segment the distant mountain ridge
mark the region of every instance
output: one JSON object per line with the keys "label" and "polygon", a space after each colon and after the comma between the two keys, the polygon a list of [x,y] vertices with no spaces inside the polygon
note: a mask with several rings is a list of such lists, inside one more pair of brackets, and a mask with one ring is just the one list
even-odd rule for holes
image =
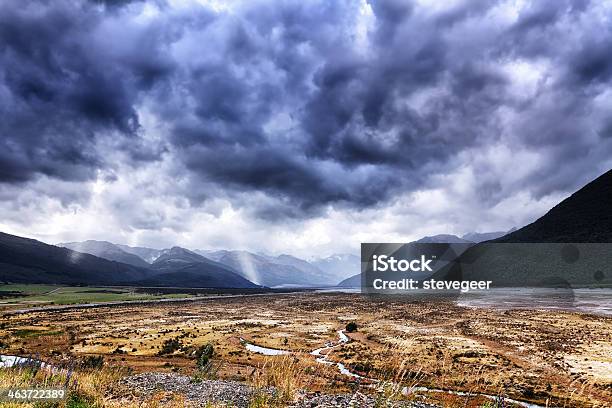
{"label": "distant mountain ridge", "polygon": [[361,262],[360,257],[352,254],[335,254],[328,257],[315,259],[311,260],[310,262],[321,270],[333,275],[338,279],[345,279],[356,273],[359,273],[361,268]]}
{"label": "distant mountain ridge", "polygon": [[[127,284],[173,286],[227,287],[257,287],[255,283],[268,286],[331,286],[340,280],[340,285],[359,284],[360,258],[353,255],[336,255],[326,258],[307,261],[290,255],[272,256],[241,251],[191,251],[177,246],[163,250],[114,244],[104,241],[69,242],[60,247],[0,232],[0,281],[30,283],[85,284]],[[512,243],[610,243],[612,235],[612,169],[586,185],[554,207],[536,221],[522,228],[508,232],[468,233],[461,237],[445,234],[425,237],[415,242],[474,243],[487,242]],[[602,270],[604,280],[609,278]]]}
{"label": "distant mountain ridge", "polygon": [[428,236],[424,237],[414,242],[419,243],[469,243],[474,242],[464,239],[458,237],[458,236],[450,234],[438,234],[440,235]]}
{"label": "distant mountain ridge", "polygon": [[[311,286],[324,285],[329,286],[334,284],[321,275],[321,271],[303,260],[285,255],[278,257],[256,254],[245,251],[226,250],[209,253],[208,255],[219,262],[230,267],[248,279],[263,285],[272,287],[279,286]],[[206,253],[203,250],[198,253]]]}
{"label": "distant mountain ridge", "polygon": [[500,231],[488,232],[484,233],[472,232],[464,234],[461,238],[464,240],[473,242],[478,243],[495,239],[499,238],[516,230],[516,228],[513,228],[507,231]]}
{"label": "distant mountain ridge", "polygon": [[209,259],[194,252],[180,247],[176,246],[171,248],[160,251],[160,255],[155,260],[152,264],[152,267],[157,270],[170,270],[190,264],[195,263],[210,261]]}
{"label": "distant mountain ridge", "polygon": [[357,274],[345,279],[338,283],[337,287],[350,288],[357,288],[361,286],[361,273]]}
{"label": "distant mountain ridge", "polygon": [[[87,253],[79,252],[63,247],[46,244],[36,240],[0,233],[0,282],[61,284],[78,285],[123,285],[146,286],[171,286],[221,288],[253,288],[258,286],[244,278],[228,267],[207,259],[187,250],[178,247],[172,248],[159,257],[158,262],[145,268],[103,258]],[[123,257],[129,255],[111,243],[96,241],[90,241],[83,243],[69,243],[74,247],[80,244],[89,250],[98,252],[110,257]],[[170,267],[180,256],[185,261]]]}
{"label": "distant mountain ridge", "polygon": [[323,287],[334,286],[337,281],[359,271],[359,257],[352,255],[346,255],[320,259],[306,260],[291,255],[283,254],[276,256],[237,250],[221,250],[217,251],[198,250],[194,252],[227,265],[238,271],[242,275],[248,279],[270,287]]}
{"label": "distant mountain ridge", "polygon": [[126,245],[118,244],[114,244],[119,248],[126,252],[137,256],[144,260],[150,264],[154,262],[161,254],[162,250],[155,249],[144,247],[133,247]]}
{"label": "distant mountain ridge", "polygon": [[61,243],[58,246],[67,248],[72,250],[97,256],[104,259],[110,260],[145,268],[147,268],[151,265],[137,255],[126,252],[116,245],[106,241],[102,241],[88,240],[89,241]]}
{"label": "distant mountain ridge", "polygon": [[154,261],[150,268],[157,273],[152,276],[137,283],[142,285],[165,286],[217,287],[226,287],[253,288],[258,287],[258,285],[241,276],[237,271],[225,265],[202,256],[194,252],[180,247],[177,246],[161,251],[161,255]]}
{"label": "distant mountain ridge", "polygon": [[516,230],[516,228],[513,228],[508,231],[498,231],[481,233],[475,232],[469,232],[460,237],[452,234],[441,234],[425,237],[413,242],[420,243],[478,243],[499,238],[507,234]]}

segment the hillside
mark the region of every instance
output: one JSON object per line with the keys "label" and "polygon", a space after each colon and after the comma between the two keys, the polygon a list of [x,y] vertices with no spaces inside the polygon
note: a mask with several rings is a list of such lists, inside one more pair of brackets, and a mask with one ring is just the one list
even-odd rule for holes
{"label": "hillside", "polygon": [[496,242],[518,243],[523,242],[554,242],[561,243],[566,242],[603,243],[612,242],[612,169],[586,185],[561,202],[540,218],[526,226],[493,241]]}
{"label": "hillside", "polygon": [[[462,271],[461,278],[465,280],[492,280],[495,286],[562,286],[567,287],[612,285],[612,276],[609,272],[609,266],[612,262],[612,253],[610,249],[612,232],[612,171],[608,171],[571,195],[534,222],[495,240],[485,242],[472,247],[461,256]],[[439,279],[444,274],[436,274]]]}
{"label": "hillside", "polygon": [[361,273],[359,273],[343,280],[343,281],[339,282],[337,286],[339,287],[348,288],[357,288],[361,286]]}
{"label": "hillside", "polygon": [[203,263],[192,263],[184,266],[173,271],[156,274],[148,278],[133,283],[139,286],[182,287],[209,288],[256,288],[260,286],[253,283],[238,274],[227,269],[222,268],[212,267]]}
{"label": "hillside", "polygon": [[118,284],[146,278],[149,272],[145,269],[122,263],[104,259],[91,255],[47,244],[36,240],[0,233],[0,281],[6,282],[27,283],[89,284]]}
{"label": "hillside", "polygon": [[151,268],[158,271],[172,271],[177,268],[181,268],[187,265],[195,263],[210,262],[215,265],[220,266],[215,262],[210,260],[196,253],[181,247],[176,246],[169,249],[162,250],[158,258],[152,263]]}

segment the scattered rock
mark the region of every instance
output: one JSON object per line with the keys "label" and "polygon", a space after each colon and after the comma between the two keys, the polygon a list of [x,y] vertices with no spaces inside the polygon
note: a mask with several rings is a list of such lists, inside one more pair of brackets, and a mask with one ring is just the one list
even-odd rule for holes
{"label": "scattered rock", "polygon": [[359,408],[393,407],[402,408],[400,407],[413,408],[436,408],[435,406],[416,402],[406,401],[378,401],[372,396],[359,392],[352,394],[332,394],[306,393],[300,401],[292,405],[291,408],[338,408],[342,407]]}
{"label": "scattered rock", "polygon": [[[164,394],[166,399],[170,400],[173,394],[182,396],[187,404],[195,406],[205,406],[209,403],[222,404],[239,408],[248,408],[250,399],[263,393],[273,396],[276,390],[272,387],[262,390],[256,390],[246,384],[234,381],[214,380],[204,380],[194,383],[191,377],[174,373],[163,373],[147,372],[123,378],[120,382],[119,393],[123,395],[122,400],[129,396],[133,399],[146,400],[157,394]],[[333,407],[372,408],[382,406],[374,397],[358,392],[352,394],[336,394],[304,393],[298,397],[298,401],[289,406],[295,408]],[[396,401],[383,406],[394,407],[427,408],[436,408],[431,405],[406,401]]]}
{"label": "scattered rock", "polygon": [[[249,401],[254,394],[254,390],[249,386],[239,382],[216,380],[203,380],[195,383],[191,377],[173,373],[161,373],[147,372],[123,378],[120,383],[121,388],[135,397],[141,399],[147,399],[160,392],[182,395],[188,402],[196,406],[204,406],[208,403],[222,403],[237,407],[248,407]],[[270,389],[268,393],[272,394],[274,390]]]}

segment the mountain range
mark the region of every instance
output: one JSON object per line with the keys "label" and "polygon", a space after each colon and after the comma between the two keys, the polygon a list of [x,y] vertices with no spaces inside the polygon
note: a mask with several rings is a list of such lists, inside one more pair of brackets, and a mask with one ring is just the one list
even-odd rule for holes
{"label": "mountain range", "polygon": [[147,268],[151,265],[139,256],[125,251],[116,245],[106,241],[87,240],[82,242],[76,242],[62,243],[57,245],[78,252],[90,254],[105,259],[144,268]]}
{"label": "mountain range", "polygon": [[220,287],[243,288],[253,288],[259,286],[241,276],[238,272],[223,264],[209,259],[189,250],[176,246],[169,249],[163,250],[160,255],[151,265],[151,269],[157,273],[134,283],[143,286],[169,286],[192,287]]}
{"label": "mountain range", "polygon": [[[143,247],[134,247],[93,240],[61,243],[56,246],[25,238],[3,234],[0,240],[0,281],[9,282],[77,284],[120,284],[144,286],[214,287],[248,288],[261,286],[276,287],[318,287],[333,286],[336,282],[358,270],[358,257],[351,255],[335,255],[329,258],[317,259],[311,262],[289,255],[272,256],[264,254],[256,254],[245,251],[220,251],[190,250],[176,246],[162,250]],[[343,267],[343,261],[350,262]]]}
{"label": "mountain range", "polygon": [[155,249],[144,247],[133,247],[126,245],[118,244],[114,244],[123,251],[137,256],[144,260],[148,263],[153,263],[161,254],[163,250]]}
{"label": "mountain range", "polygon": [[[285,255],[274,257],[242,251],[235,251],[223,250],[221,251],[209,252],[207,255],[221,263],[229,266],[251,280],[270,287],[289,286],[330,286],[330,281],[323,277],[321,271],[304,261]],[[336,282],[332,280],[332,284]]]}
{"label": "mountain range", "polygon": [[[260,286],[277,287],[309,287],[332,286],[337,282],[342,286],[359,286],[360,258],[354,255],[341,254],[319,259],[304,260],[290,255],[273,256],[234,250],[190,250],[176,246],[164,250],[115,244],[104,241],[88,241],[63,243],[55,246],[31,239],[0,233],[0,281],[4,282],[162,286],[251,288]],[[445,234],[423,237],[415,243],[475,243],[474,248],[483,248],[489,243],[560,243],[573,242],[609,243],[612,236],[612,169],[591,182],[554,207],[546,214],[527,226],[506,232],[470,233],[460,236]],[[503,270],[512,271],[516,269],[509,266]]]}
{"label": "mountain range", "polygon": [[210,260],[183,248],[175,247],[160,252],[160,256],[151,264],[111,243],[103,241],[91,241],[66,243],[59,246],[50,245],[31,239],[0,233],[0,281],[15,283],[41,283],[95,285],[174,286],[183,287],[240,288],[254,288],[259,286],[249,281],[227,266]]}

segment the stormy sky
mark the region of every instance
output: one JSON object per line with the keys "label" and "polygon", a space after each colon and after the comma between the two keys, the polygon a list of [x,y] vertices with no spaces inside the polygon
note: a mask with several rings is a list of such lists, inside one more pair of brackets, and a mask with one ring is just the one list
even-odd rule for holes
{"label": "stormy sky", "polygon": [[95,239],[161,248],[176,244],[195,249],[231,248],[309,256],[358,251],[360,242],[404,242],[426,235],[504,230],[531,222],[582,185],[612,167],[612,1],[530,1],[284,0],[3,1],[0,9],[0,230],[49,242]]}

